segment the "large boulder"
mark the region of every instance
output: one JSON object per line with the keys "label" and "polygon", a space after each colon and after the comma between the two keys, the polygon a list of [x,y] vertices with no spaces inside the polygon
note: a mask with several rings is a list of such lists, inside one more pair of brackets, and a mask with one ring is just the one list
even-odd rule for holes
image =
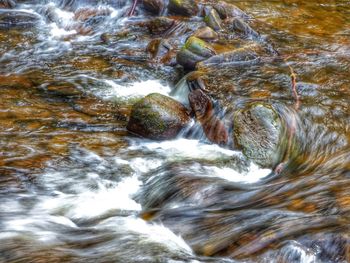
{"label": "large boulder", "polygon": [[186,107],[177,101],[167,96],[156,93],[152,93],[139,101],[133,106],[129,122],[127,126],[128,131],[137,135],[147,138],[157,140],[163,140],[175,138],[179,133],[189,122],[190,118]]}
{"label": "large boulder", "polygon": [[233,138],[236,145],[240,147],[246,156],[261,167],[268,168],[275,167],[281,160],[281,142],[283,135],[283,126],[280,118],[278,114],[272,106],[265,103],[257,102],[249,105],[245,108],[238,111],[234,114],[233,125]]}

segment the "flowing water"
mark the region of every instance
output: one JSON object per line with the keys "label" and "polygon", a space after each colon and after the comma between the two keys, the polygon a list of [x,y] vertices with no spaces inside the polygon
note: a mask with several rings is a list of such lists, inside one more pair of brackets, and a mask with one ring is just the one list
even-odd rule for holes
{"label": "flowing water", "polygon": [[[288,64],[297,75],[297,88],[301,102],[298,110],[293,110],[294,147],[287,166],[279,176],[250,162],[239,151],[221,147],[204,140],[200,134],[159,142],[138,138],[128,133],[125,129],[132,103],[141,97],[153,92],[171,94],[184,73],[169,60],[166,64],[153,60],[145,50],[151,38],[142,28],[145,16],[138,8],[134,17],[126,17],[132,1],[120,0],[94,1],[85,0],[67,1],[20,1],[14,10],[0,9],[0,262],[350,262],[350,153],[349,149],[350,127],[350,0],[332,0],[230,1],[255,18],[255,29],[268,39],[284,58],[284,63],[268,63],[262,67],[252,66],[242,72],[230,71],[229,76],[215,71],[215,80],[218,87],[229,78],[242,88],[233,94],[243,100],[267,97],[286,107],[295,104],[291,94],[289,73],[284,70]],[[188,33],[180,28],[174,42],[183,43]],[[11,17],[20,17],[15,26],[6,24]],[[224,88],[219,95],[228,96]],[[197,22],[195,18],[191,26],[195,28]],[[4,12],[13,12],[4,18]]]}

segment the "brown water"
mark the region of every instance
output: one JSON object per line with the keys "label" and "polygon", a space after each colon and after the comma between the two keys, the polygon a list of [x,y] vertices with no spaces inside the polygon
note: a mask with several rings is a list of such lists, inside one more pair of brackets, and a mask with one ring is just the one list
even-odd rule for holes
{"label": "brown water", "polygon": [[[350,113],[350,1],[343,0],[325,1],[231,1],[254,18],[251,24],[278,52],[284,60],[241,69],[216,69],[208,74],[208,82],[214,81],[218,87],[217,98],[239,98],[238,102],[259,98],[278,102],[281,107],[293,107],[295,102],[290,87],[290,66],[296,74],[297,88],[300,98],[300,108],[295,111],[297,123],[293,144],[293,153],[289,157],[286,168],[280,176],[269,176],[271,171],[254,166],[239,152],[209,144],[198,134],[189,139],[180,138],[174,141],[154,142],[134,137],[125,129],[132,103],[138,98],[151,92],[170,93],[183,75],[181,69],[173,67],[170,59],[162,59],[163,65],[144,50],[152,38],[144,27],[142,10],[130,19],[123,17],[131,2],[116,0],[97,3],[104,14],[88,21],[73,15],[77,8],[94,1],[73,1],[71,7],[65,9],[53,1],[25,1],[16,8],[39,17],[33,27],[0,29],[0,262],[350,262],[350,172]],[[183,41],[197,24],[197,19],[184,30],[180,29],[168,40],[172,44]],[[107,43],[100,38],[103,33],[114,36]]]}

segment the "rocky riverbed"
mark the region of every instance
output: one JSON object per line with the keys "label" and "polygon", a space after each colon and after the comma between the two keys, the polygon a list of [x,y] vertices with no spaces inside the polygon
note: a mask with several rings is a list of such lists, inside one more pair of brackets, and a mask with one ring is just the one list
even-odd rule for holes
{"label": "rocky riverbed", "polygon": [[348,262],[350,258],[349,205],[349,143],[350,61],[349,2],[345,0],[323,1],[294,1],[124,0],[62,0],[30,1],[0,0],[0,190],[0,262]]}

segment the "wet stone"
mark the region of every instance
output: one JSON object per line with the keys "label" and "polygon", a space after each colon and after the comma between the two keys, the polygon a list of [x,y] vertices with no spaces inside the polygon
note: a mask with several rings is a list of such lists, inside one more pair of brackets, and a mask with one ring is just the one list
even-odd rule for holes
{"label": "wet stone", "polygon": [[20,11],[5,10],[0,10],[0,29],[14,29],[12,28],[21,29],[31,28],[35,26],[36,26],[40,19],[37,15],[28,12]]}
{"label": "wet stone", "polygon": [[15,8],[16,4],[16,1],[12,0],[1,0],[0,3],[0,8],[8,9],[13,8]]}
{"label": "wet stone", "polygon": [[[138,0],[137,10],[132,17],[125,18],[133,0],[17,0],[23,7],[40,13],[43,18],[34,34],[28,30],[0,30],[0,55],[2,63],[0,81],[0,147],[1,228],[0,262],[233,262],[350,262],[349,215],[350,202],[349,159],[349,103],[348,24],[345,1],[328,1],[326,5],[309,1],[289,1],[285,3],[257,1],[234,2],[258,16],[260,21],[251,21],[227,0],[193,0],[203,6],[209,6],[219,14],[223,27],[219,35],[213,29],[215,24],[205,24],[202,11],[186,17],[184,12],[170,12],[175,23],[154,24],[151,33],[147,23],[166,13],[169,0]],[[190,101],[196,119],[202,126],[195,124],[187,134],[194,142],[183,139],[160,143],[130,138],[125,128],[131,114],[130,104],[140,92],[147,92],[151,81],[140,87],[132,84],[150,79],[173,84],[181,77],[179,90],[190,90],[175,95]],[[149,132],[145,136],[174,136],[179,132],[170,124],[182,122],[181,113],[188,117],[170,98],[159,94],[148,97],[148,104],[139,105],[138,133]],[[190,84],[181,67],[174,65],[172,61],[189,35],[208,42],[209,51],[196,41],[182,50],[177,57],[199,71],[193,73],[202,79],[196,86]],[[250,159],[266,167],[275,164],[274,149],[287,163],[281,176],[267,175],[270,171],[250,165]],[[264,50],[270,42],[281,49],[281,57],[274,57],[256,50],[251,53],[241,49],[248,42],[257,42]],[[302,106],[291,114],[285,109],[294,105],[289,65],[297,76],[297,89]],[[211,142],[222,144],[220,120],[228,127],[229,141],[224,149],[203,142],[203,130]],[[110,18],[103,20],[103,15],[90,12],[88,6],[115,10]],[[89,32],[97,33],[88,38],[76,36],[55,37],[66,31]],[[119,98],[119,84],[127,89],[130,83],[131,97]],[[245,159],[240,170],[233,164],[236,154]],[[204,95],[192,89],[200,87],[213,100],[206,105]],[[244,153],[230,149],[233,140],[240,143]],[[289,138],[291,143],[284,154],[278,153]],[[138,218],[141,209],[141,217],[155,220],[149,224]],[[254,28],[262,37],[256,39],[250,30]],[[278,136],[282,124],[284,129],[282,139]],[[250,65],[257,55],[259,64]],[[250,183],[251,176],[262,181]],[[261,164],[261,158],[267,158],[269,163]],[[96,37],[102,34],[103,45]],[[141,194],[135,199],[136,188]],[[332,22],[324,18],[330,15]],[[164,135],[166,130],[174,133]],[[235,116],[237,123],[232,127]]]}
{"label": "wet stone", "polygon": [[211,28],[207,26],[208,27],[204,27],[200,28],[194,32],[193,36],[199,38],[203,40],[216,40],[218,38],[218,34]]}
{"label": "wet stone", "polygon": [[75,20],[83,22],[95,17],[102,16],[106,16],[110,15],[111,11],[110,9],[104,8],[103,9],[99,8],[93,8],[85,7],[79,9],[75,12],[74,17]]}
{"label": "wet stone", "polygon": [[[150,56],[155,57],[159,55],[163,55],[165,54],[167,49],[166,49],[162,40],[163,39],[156,38],[158,39],[153,39],[152,42],[151,40],[147,46],[147,51],[152,55]],[[163,49],[165,48],[166,50]]]}
{"label": "wet stone", "polygon": [[205,14],[204,20],[209,27],[216,31],[218,31],[222,29],[221,23],[222,23],[221,19],[219,15],[215,9],[211,8],[206,8],[205,10],[206,16]]}
{"label": "wet stone", "polygon": [[279,163],[280,153],[280,142],[283,131],[283,127],[280,119],[277,113],[272,106],[264,103],[254,103],[235,113],[233,121],[234,133],[234,140],[237,145],[242,148],[243,153],[250,159],[260,166],[269,168],[274,167]]}
{"label": "wet stone", "polygon": [[235,17],[241,18],[245,20],[250,18],[250,16],[246,14],[246,13],[236,6],[232,4],[224,2],[225,1],[218,1],[218,2],[213,4],[213,8],[217,11],[221,18],[224,19]]}
{"label": "wet stone", "polygon": [[201,62],[197,65],[197,68],[202,68],[206,66],[225,65],[229,64],[234,65],[241,66],[252,65],[258,62],[258,55],[252,50],[242,48],[231,51],[215,55]]}
{"label": "wet stone", "polygon": [[60,22],[60,19],[56,12],[56,11],[54,6],[45,6],[39,9],[39,13],[44,16],[44,17],[47,22],[53,22],[57,24],[61,23]]}
{"label": "wet stone", "polygon": [[148,28],[151,34],[159,35],[164,33],[168,30],[174,25],[175,21],[173,19],[165,17],[159,17],[152,19],[148,24]]}
{"label": "wet stone", "polygon": [[186,16],[190,16],[195,15],[198,11],[198,7],[195,1],[191,0],[169,0],[168,9],[170,13],[175,14]]}
{"label": "wet stone", "polygon": [[234,18],[226,21],[225,21],[227,26],[229,30],[236,32],[236,33],[248,38],[252,38],[254,39],[259,37],[259,33],[258,33],[253,29],[243,20],[239,18]]}
{"label": "wet stone", "polygon": [[197,120],[201,123],[204,132],[209,140],[214,143],[221,145],[226,145],[228,141],[228,132],[223,122],[216,116],[213,103],[210,97],[205,94],[201,89],[197,89],[190,92],[188,96],[189,101],[192,109],[193,110]]}
{"label": "wet stone", "polygon": [[153,39],[147,46],[147,50],[150,54],[152,59],[152,62],[161,63],[165,65],[176,65],[175,57],[176,53],[172,51],[172,47],[168,42],[168,41],[158,38],[157,39]]}
{"label": "wet stone", "polygon": [[83,94],[82,93],[80,90],[79,90],[72,84],[68,82],[53,82],[40,86],[39,89],[43,90],[43,91],[51,96],[71,97],[77,97]]}
{"label": "wet stone", "polygon": [[145,10],[150,12],[154,14],[159,14],[163,11],[164,7],[164,1],[162,0],[143,0],[142,3]]}
{"label": "wet stone", "polygon": [[11,75],[0,75],[0,87],[22,88],[26,88],[25,89],[32,87],[33,85],[32,81],[28,78],[27,77],[22,75],[13,74]]}
{"label": "wet stone", "polygon": [[157,93],[153,93],[142,99],[133,106],[129,122],[127,126],[128,131],[135,134],[146,138],[158,140],[174,139],[190,120],[187,110],[182,104],[171,98]]}
{"label": "wet stone", "polygon": [[194,69],[197,63],[198,62],[202,61],[216,54],[215,50],[207,43],[204,41],[198,38],[194,37],[190,37],[186,42],[183,48],[178,52],[177,57],[177,61],[180,65],[184,66],[185,69]]}

